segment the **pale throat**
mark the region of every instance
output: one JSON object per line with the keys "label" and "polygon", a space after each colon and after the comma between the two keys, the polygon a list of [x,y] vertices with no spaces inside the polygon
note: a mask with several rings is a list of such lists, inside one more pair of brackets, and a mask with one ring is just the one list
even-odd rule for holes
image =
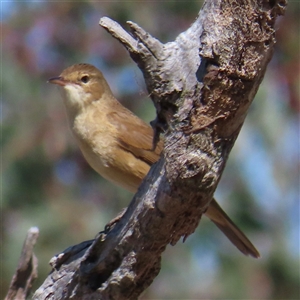
{"label": "pale throat", "polygon": [[64,103],[66,107],[68,118],[70,123],[72,124],[77,115],[83,112],[86,105],[86,104],[91,96],[91,94],[86,92],[80,85],[74,84],[67,84],[63,89],[63,95]]}

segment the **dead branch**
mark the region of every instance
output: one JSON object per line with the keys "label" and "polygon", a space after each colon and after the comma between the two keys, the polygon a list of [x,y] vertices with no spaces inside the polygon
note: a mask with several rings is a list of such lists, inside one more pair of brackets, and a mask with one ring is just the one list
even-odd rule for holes
{"label": "dead branch", "polygon": [[9,290],[5,299],[6,300],[19,300],[26,299],[30,292],[33,282],[37,277],[37,273],[38,261],[36,257],[33,252],[33,248],[38,238],[39,232],[38,227],[33,227],[28,230],[26,238],[23,245],[22,251],[17,268],[10,284]]}
{"label": "dead branch", "polygon": [[226,161],[244,121],[248,109],[264,76],[267,65],[271,58],[275,41],[275,32],[274,25],[277,17],[283,14],[286,4],[285,0],[211,0],[205,2],[196,20],[189,29],[178,36],[175,41],[163,44],[133,22],[128,22],[131,34],[127,33],[120,25],[108,18],[102,18],[99,23],[120,42],[124,45],[143,73],[149,93],[157,111],[157,119],[152,123],[157,141],[161,132],[165,132],[165,149],[159,162],[153,166],[125,213],[118,222],[107,231],[102,233],[92,242],[70,249],[52,260],[53,270],[44,283],[35,293],[34,299],[136,299],[151,283],[159,272],[161,255],[168,244],[174,245],[181,237],[185,238],[193,233],[212,198],[225,166]]}

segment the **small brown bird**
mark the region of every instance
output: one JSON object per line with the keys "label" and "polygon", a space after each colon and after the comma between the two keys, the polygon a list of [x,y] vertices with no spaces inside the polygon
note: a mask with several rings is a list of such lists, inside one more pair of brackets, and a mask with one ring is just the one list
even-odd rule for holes
{"label": "small brown bird", "polygon": [[[151,127],[123,106],[114,97],[110,88],[101,72],[93,66],[88,64],[76,64],[64,70],[60,76],[49,79],[50,83],[56,84],[62,87],[62,93],[70,127],[85,158],[92,168],[105,178],[110,181],[134,193],[137,189],[148,172],[152,164],[158,160],[163,147],[163,141],[159,142],[155,150],[152,150],[153,131]],[[248,239],[219,206],[215,199],[213,199],[205,214],[209,218],[215,223],[218,227],[242,253],[258,258],[260,254]]]}

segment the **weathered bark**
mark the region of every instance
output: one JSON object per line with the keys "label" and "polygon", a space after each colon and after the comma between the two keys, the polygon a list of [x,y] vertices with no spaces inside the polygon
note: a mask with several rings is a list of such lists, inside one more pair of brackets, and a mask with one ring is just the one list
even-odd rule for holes
{"label": "weathered bark", "polygon": [[13,277],[5,300],[26,300],[31,290],[32,285],[34,281],[37,277],[37,265],[38,267],[37,259],[33,252],[33,248],[37,240],[39,233],[38,229],[35,227],[31,227],[28,231],[26,238],[24,242],[21,255],[19,261],[18,266]]}
{"label": "weathered bark", "polygon": [[53,271],[34,295],[34,299],[136,299],[151,283],[160,270],[161,254],[169,243],[174,245],[181,237],[185,238],[194,232],[203,213],[211,200],[220,178],[230,151],[242,126],[249,107],[255,95],[272,55],[275,39],[274,23],[277,17],[283,14],[286,4],[285,0],[213,0],[206,1],[198,17],[188,30],[179,35],[174,42],[162,44],[133,22],[128,22],[132,36],[115,22],[107,18],[102,18],[99,23],[125,46],[143,73],[149,93],[157,111],[157,118],[152,124],[158,137],[161,132],[165,131],[165,148],[159,162],[153,166],[122,218],[108,232],[100,234],[95,240],[74,247],[52,260]]}

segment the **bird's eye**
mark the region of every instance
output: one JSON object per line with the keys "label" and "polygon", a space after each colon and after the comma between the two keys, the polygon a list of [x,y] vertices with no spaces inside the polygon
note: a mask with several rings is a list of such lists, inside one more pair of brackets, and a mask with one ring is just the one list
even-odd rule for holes
{"label": "bird's eye", "polygon": [[80,80],[82,83],[87,83],[89,80],[90,79],[89,76],[85,75],[81,77]]}

